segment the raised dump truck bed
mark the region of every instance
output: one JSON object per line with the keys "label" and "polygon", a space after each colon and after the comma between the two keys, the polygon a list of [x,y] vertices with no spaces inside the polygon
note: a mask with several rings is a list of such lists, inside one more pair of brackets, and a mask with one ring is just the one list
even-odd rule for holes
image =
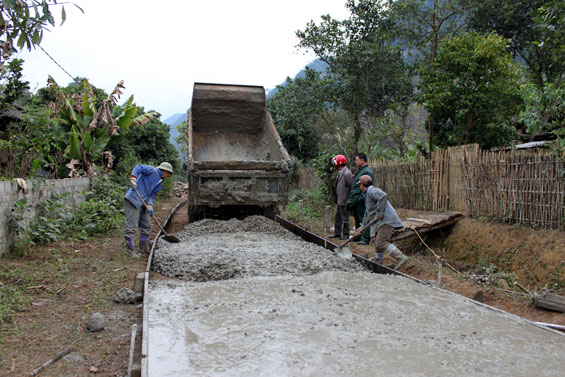
{"label": "raised dump truck bed", "polygon": [[260,86],[251,86],[195,83],[191,108],[188,114],[188,174],[190,190],[188,212],[191,221],[204,217],[222,216],[224,214],[229,217],[252,214],[262,214],[271,217],[275,215],[277,206],[286,204],[287,199],[290,158],[282,143],[271,118],[266,109],[265,89]]}

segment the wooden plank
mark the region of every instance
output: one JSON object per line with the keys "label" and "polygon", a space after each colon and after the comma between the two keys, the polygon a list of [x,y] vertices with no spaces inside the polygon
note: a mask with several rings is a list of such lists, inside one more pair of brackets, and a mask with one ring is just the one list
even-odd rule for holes
{"label": "wooden plank", "polygon": [[[418,233],[423,234],[431,232],[440,229],[448,227],[455,224],[461,217],[457,217],[447,221],[429,226],[423,227],[417,227],[416,230]],[[416,232],[411,229],[404,229],[404,230],[393,233],[393,236],[391,238],[392,241],[395,241],[412,237],[416,236]]]}
{"label": "wooden plank", "polygon": [[533,294],[532,301],[535,306],[547,309],[561,312],[565,313],[565,297],[560,295],[547,293],[541,294]]}

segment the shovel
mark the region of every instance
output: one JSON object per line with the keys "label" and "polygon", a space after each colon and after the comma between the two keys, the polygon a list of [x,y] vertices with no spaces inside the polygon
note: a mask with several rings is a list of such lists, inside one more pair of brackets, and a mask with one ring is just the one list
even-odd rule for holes
{"label": "shovel", "polygon": [[[164,239],[169,242],[174,243],[180,243],[181,241],[176,237],[172,235],[167,234],[166,232],[160,224],[156,217],[152,215],[153,218],[156,223],[164,235]],[[134,186],[134,190],[142,202],[145,208],[147,209],[147,205],[144,200],[141,196],[136,188]]]}
{"label": "shovel", "polygon": [[[349,239],[340,245],[336,247],[335,251],[338,257],[345,259],[349,259],[352,257],[352,253],[349,247],[347,246],[352,240],[356,238],[357,237],[350,237]],[[359,230],[361,234],[369,227],[376,223],[379,219],[375,217],[370,223],[365,226],[362,226]]]}

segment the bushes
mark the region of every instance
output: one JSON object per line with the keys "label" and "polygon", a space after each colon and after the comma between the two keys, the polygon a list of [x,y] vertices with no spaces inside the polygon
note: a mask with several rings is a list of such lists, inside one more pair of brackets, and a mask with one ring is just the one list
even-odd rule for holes
{"label": "bushes", "polygon": [[86,201],[80,205],[74,214],[72,221],[67,226],[67,234],[82,237],[91,236],[98,233],[114,233],[119,229],[124,220],[123,200],[124,188],[119,184],[113,181],[109,175],[96,176],[93,180],[93,188],[91,192],[87,193]]}
{"label": "bushes", "polygon": [[[300,217],[305,218],[319,218],[324,212],[325,206],[329,203],[325,184],[320,184],[311,190],[304,190],[296,189],[290,192],[289,193],[289,203],[286,208],[286,211],[291,217],[296,218]],[[302,200],[303,204],[302,213],[299,213],[298,204],[299,200]]]}
{"label": "bushes", "polygon": [[43,201],[39,205],[39,217],[31,219],[26,214],[32,210],[25,197],[14,204],[9,221],[10,231],[15,240],[11,251],[16,254],[23,255],[27,254],[34,245],[59,241],[65,239],[83,239],[98,233],[113,233],[119,230],[124,221],[123,196],[126,189],[114,181],[110,175],[101,175],[93,178],[92,191],[85,194],[87,200],[74,209],[68,205],[68,192]]}

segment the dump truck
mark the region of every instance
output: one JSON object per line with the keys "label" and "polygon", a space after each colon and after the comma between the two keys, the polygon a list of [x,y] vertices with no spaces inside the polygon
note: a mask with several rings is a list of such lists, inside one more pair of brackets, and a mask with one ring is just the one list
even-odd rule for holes
{"label": "dump truck", "polygon": [[254,214],[262,215],[272,218],[276,215],[278,206],[287,204],[289,169],[291,160],[276,130],[272,119],[266,108],[265,89],[261,86],[233,85],[206,83],[194,83],[191,107],[188,111],[188,150],[187,155],[189,188],[188,213],[190,222],[204,218],[240,218]]}

